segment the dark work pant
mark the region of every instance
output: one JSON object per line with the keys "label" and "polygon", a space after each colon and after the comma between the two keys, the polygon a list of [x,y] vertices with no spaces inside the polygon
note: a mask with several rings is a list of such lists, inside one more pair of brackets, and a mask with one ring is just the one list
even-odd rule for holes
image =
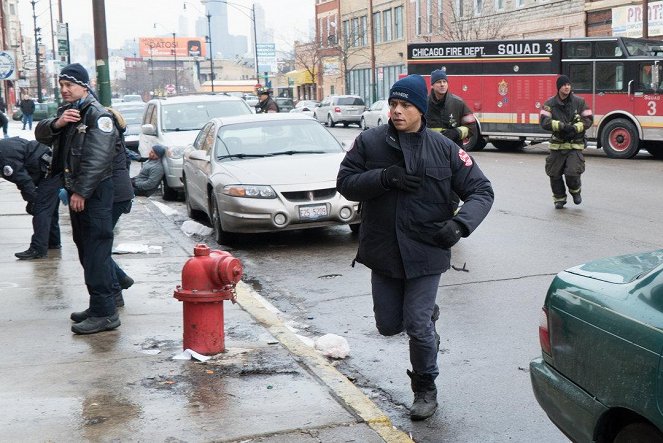
{"label": "dark work pant", "polygon": [[78,255],[84,270],[84,276],[89,295],[89,314],[93,317],[106,317],[114,314],[116,310],[113,288],[113,273],[111,256],[113,240],[112,212],[113,204],[113,188],[112,179],[108,178],[99,183],[93,193],[85,202],[85,209],[80,212],[70,211],[73,238],[78,250]]}
{"label": "dark work pant", "polygon": [[419,374],[429,374],[435,378],[439,373],[437,362],[437,347],[434,326],[431,318],[433,313],[441,274],[430,275],[412,279],[403,279],[386,277],[375,272],[371,272],[371,277],[374,311],[377,328],[381,335],[389,336],[405,331],[409,337],[410,361],[413,371]]}
{"label": "dark work pant", "polygon": [[[550,178],[550,182],[554,201],[566,201],[566,188],[568,187],[570,194],[577,194],[581,192],[581,175],[585,170],[585,161],[581,150],[573,149],[565,150],[551,150],[546,160],[545,169],[546,173]],[[564,178],[567,184],[565,188]]]}
{"label": "dark work pant", "polygon": [[[113,229],[114,229],[121,215],[127,213],[131,211],[132,204],[131,200],[120,202],[114,202],[112,212],[112,225]],[[121,292],[121,288],[119,282],[122,279],[127,276],[127,275],[111,257],[112,266],[113,270],[112,276],[113,280],[113,288],[115,294]]]}
{"label": "dark work pant", "polygon": [[60,238],[59,219],[58,209],[59,205],[58,191],[62,186],[62,175],[58,174],[48,178],[41,179],[38,184],[36,198],[34,202],[32,223],[33,227],[33,234],[31,240],[30,247],[41,253],[46,253],[49,245],[59,245],[61,242]]}

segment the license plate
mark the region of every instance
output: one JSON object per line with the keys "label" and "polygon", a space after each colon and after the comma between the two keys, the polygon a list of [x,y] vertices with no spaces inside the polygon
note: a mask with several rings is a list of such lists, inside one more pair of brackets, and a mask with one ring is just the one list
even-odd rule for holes
{"label": "license plate", "polygon": [[311,205],[309,206],[299,206],[299,216],[301,221],[306,221],[315,220],[324,217],[328,216],[327,205]]}

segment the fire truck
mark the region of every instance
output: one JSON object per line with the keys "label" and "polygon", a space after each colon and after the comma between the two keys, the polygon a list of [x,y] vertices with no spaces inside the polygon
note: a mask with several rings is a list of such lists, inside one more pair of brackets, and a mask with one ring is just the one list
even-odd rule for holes
{"label": "fire truck", "polygon": [[451,92],[461,97],[475,114],[479,122],[480,133],[465,141],[466,150],[480,150],[490,141],[498,150],[519,150],[528,141],[532,143],[548,140],[551,135],[539,126],[540,109],[547,99],[556,94],[556,78],[563,73],[571,79],[574,93],[584,98],[594,114],[594,124],[587,132],[588,137],[611,158],[633,158],[642,147],[658,158],[663,158],[663,42],[622,37],[600,37],[505,41],[476,41],[408,44],[408,74],[421,74],[430,82],[430,73],[435,69],[447,70]]}

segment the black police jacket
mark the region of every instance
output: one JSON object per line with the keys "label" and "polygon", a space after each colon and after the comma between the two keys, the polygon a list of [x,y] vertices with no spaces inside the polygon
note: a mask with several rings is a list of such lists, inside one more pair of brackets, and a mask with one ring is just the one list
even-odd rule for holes
{"label": "black police jacket", "polygon": [[[397,278],[413,278],[445,272],[450,267],[450,250],[438,246],[433,239],[433,234],[438,231],[443,222],[452,218],[463,226],[465,237],[473,232],[489,212],[494,198],[492,186],[474,160],[464,151],[440,133],[425,128],[425,119],[422,118],[422,128],[416,133],[398,132],[391,122],[361,133],[341,164],[337,179],[337,190],[348,199],[361,202],[361,223],[359,245],[356,260],[382,275]],[[416,192],[410,193],[384,187],[381,180],[382,170],[394,164],[404,166],[409,174],[414,174],[422,178],[422,184]],[[455,216],[452,191],[458,194],[465,203]]]}
{"label": "black police jacket", "polygon": [[54,163],[53,167],[56,171],[61,167],[64,173],[65,187],[71,192],[76,193],[88,199],[93,193],[99,183],[112,176],[112,161],[115,154],[117,131],[111,113],[96,100],[91,93],[87,95],[80,104],[81,121],[72,123],[57,131],[53,126],[54,121],[61,116],[65,110],[75,105],[70,103],[58,108],[57,117],[43,120],[38,123],[35,132],[36,140],[49,145],[53,148]]}
{"label": "black police jacket", "polygon": [[17,137],[0,140],[0,168],[2,168],[2,178],[16,184],[26,202],[33,202],[36,196],[37,186],[40,180],[47,172],[51,155],[51,149],[47,146],[36,141],[30,141]]}

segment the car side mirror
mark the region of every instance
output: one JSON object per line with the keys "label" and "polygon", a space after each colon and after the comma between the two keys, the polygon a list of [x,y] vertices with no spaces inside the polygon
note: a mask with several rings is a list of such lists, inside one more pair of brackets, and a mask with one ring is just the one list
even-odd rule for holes
{"label": "car side mirror", "polygon": [[156,130],[156,128],[151,124],[145,124],[141,126],[141,132],[146,135],[155,136],[157,135]]}
{"label": "car side mirror", "polygon": [[202,150],[194,150],[189,154],[189,158],[193,160],[196,160],[209,161],[210,159],[206,151]]}

